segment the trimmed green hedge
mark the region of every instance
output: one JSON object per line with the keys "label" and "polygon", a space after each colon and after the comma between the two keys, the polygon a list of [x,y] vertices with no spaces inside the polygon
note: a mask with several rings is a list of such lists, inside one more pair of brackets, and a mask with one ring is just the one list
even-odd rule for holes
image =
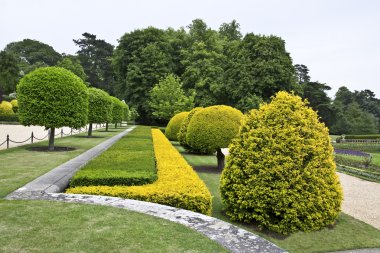
{"label": "trimmed green hedge", "polygon": [[151,132],[150,127],[144,127],[140,126],[121,139],[106,151],[90,162],[79,171],[76,174],[70,182],[70,187],[80,186],[101,185],[113,186],[116,185],[141,185],[154,182],[157,178],[154,156]]}
{"label": "trimmed green hedge", "polygon": [[364,170],[359,169],[351,167],[338,164],[337,167],[338,171],[343,172],[350,175],[356,176],[363,179],[371,181],[380,182],[380,173],[371,172]]}
{"label": "trimmed green hedge", "polygon": [[19,122],[18,115],[19,114],[8,115],[0,114],[0,121],[5,122]]}
{"label": "trimmed green hedge", "polygon": [[373,140],[375,139],[380,140],[380,134],[375,134],[377,135],[345,135],[345,139],[373,139]]}

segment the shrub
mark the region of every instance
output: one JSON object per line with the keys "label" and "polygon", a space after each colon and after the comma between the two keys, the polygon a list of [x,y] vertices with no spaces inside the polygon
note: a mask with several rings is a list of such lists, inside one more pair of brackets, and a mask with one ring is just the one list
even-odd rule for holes
{"label": "shrub", "polygon": [[13,115],[14,115],[14,112],[12,108],[13,107],[11,103],[6,101],[2,101],[0,104],[0,115],[8,116]]}
{"label": "shrub", "polygon": [[317,113],[306,106],[300,97],[283,92],[279,92],[269,104],[261,106],[259,110],[252,110],[244,119],[238,136],[230,146],[230,154],[227,158],[227,165],[222,174],[220,187],[222,199],[226,206],[226,213],[234,220],[249,222],[257,221],[260,226],[283,234],[287,234],[299,230],[305,231],[316,230],[328,225],[333,224],[340,211],[342,200],[342,191],[333,158],[333,149],[330,142],[328,131],[324,124],[319,122]]}
{"label": "shrub", "polygon": [[154,153],[152,147],[152,139],[150,127],[138,127],[127,135],[122,138],[106,151],[91,161],[77,172],[70,183],[70,187],[96,185],[106,185],[110,186],[117,185],[141,185],[154,182],[157,178],[154,157]]}
{"label": "shrub", "polygon": [[105,91],[95,88],[90,88],[88,89],[89,93],[89,108],[88,121],[90,125],[89,128],[88,132],[88,136],[92,136],[92,123],[104,123],[108,121],[112,112],[112,108],[113,108],[111,97]]}
{"label": "shrub", "polygon": [[15,99],[14,99],[9,103],[11,103],[13,112],[16,113],[18,112],[18,101]]}
{"label": "shrub", "polygon": [[54,149],[54,129],[65,126],[75,128],[84,127],[88,121],[88,91],[86,86],[81,79],[71,72],[65,69],[57,67],[45,67],[36,69],[23,77],[17,86],[17,94],[19,106],[19,118],[21,123],[26,126],[35,125],[43,126],[51,129],[49,147],[50,151]]}
{"label": "shrub", "polygon": [[193,109],[192,109],[182,122],[180,129],[177,135],[177,138],[181,145],[185,147],[187,147],[188,146],[186,140],[187,128],[189,123],[191,119],[195,113],[196,112],[204,108],[200,107],[197,107]]}
{"label": "shrub", "polygon": [[187,163],[181,155],[170,143],[159,129],[152,129],[153,143],[157,166],[158,179],[152,184],[141,186],[89,186],[70,188],[66,191],[69,193],[86,194],[104,195],[143,200],[190,210],[210,215],[211,213],[211,195],[204,183]]}
{"label": "shrub", "polygon": [[117,127],[117,123],[118,123],[122,122],[124,115],[124,103],[119,100],[119,99],[115,97],[111,97],[113,105],[112,112],[112,121],[115,125],[115,129]]}
{"label": "shrub", "polygon": [[187,129],[186,141],[193,151],[205,153],[213,153],[219,149],[222,148],[228,147],[231,141],[237,134],[240,126],[240,122],[243,115],[240,111],[229,106],[221,105],[216,105],[199,110],[194,114],[189,123]]}
{"label": "shrub", "polygon": [[124,101],[122,101],[123,105],[123,120],[125,121],[129,121],[130,119],[130,113],[131,115],[129,107]]}
{"label": "shrub", "polygon": [[169,122],[165,130],[165,134],[168,139],[173,141],[177,141],[177,135],[180,129],[182,123],[184,119],[188,116],[189,112],[182,112],[173,116],[171,120]]}

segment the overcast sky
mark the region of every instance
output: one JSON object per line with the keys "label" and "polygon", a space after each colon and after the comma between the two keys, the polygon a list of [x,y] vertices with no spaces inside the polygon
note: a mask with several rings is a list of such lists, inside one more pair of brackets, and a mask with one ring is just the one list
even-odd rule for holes
{"label": "overcast sky", "polygon": [[328,95],[333,96],[339,87],[345,85],[351,90],[371,89],[380,99],[380,85],[378,77],[380,70],[380,0],[260,0],[233,1],[221,0],[214,1],[200,0],[183,1],[179,0],[140,0],[136,1],[110,0],[0,0],[0,47],[1,51],[8,43],[28,38],[38,40],[50,45],[59,53],[74,54],[78,49],[71,40],[80,38],[82,33],[88,32],[116,46],[119,38],[125,33],[140,28],[152,26],[164,29],[170,27],[176,28],[185,27],[194,19],[201,18],[213,29],[218,29],[221,24],[235,19],[240,23],[242,33],[273,34],[282,37],[286,42],[286,47],[292,58],[294,64],[303,64],[309,67],[312,80],[326,83],[334,89]]}

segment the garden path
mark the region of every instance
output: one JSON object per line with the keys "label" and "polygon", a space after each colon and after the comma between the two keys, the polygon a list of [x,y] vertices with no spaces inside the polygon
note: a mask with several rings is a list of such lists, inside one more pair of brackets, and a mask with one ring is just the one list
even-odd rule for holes
{"label": "garden path", "polygon": [[354,217],[375,227],[375,228],[380,229],[380,184],[375,182],[368,181],[342,173],[338,173],[343,188],[344,198],[342,209],[344,213],[348,214]]}

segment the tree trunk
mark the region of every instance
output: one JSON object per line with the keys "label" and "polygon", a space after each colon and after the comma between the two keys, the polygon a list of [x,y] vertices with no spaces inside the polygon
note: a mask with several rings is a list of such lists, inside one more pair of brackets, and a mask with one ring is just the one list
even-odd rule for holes
{"label": "tree trunk", "polygon": [[117,127],[117,123],[115,121],[115,130]]}
{"label": "tree trunk", "polygon": [[106,122],[106,132],[108,132],[108,122]]}
{"label": "tree trunk", "polygon": [[55,128],[50,128],[49,144],[48,150],[50,151],[54,151],[54,142],[55,132]]}
{"label": "tree trunk", "polygon": [[218,148],[217,151],[217,158],[218,170],[223,170],[225,166],[225,156],[222,152],[220,148]]}
{"label": "tree trunk", "polygon": [[92,123],[89,124],[88,133],[88,137],[91,137],[92,135],[92,131],[93,127]]}

